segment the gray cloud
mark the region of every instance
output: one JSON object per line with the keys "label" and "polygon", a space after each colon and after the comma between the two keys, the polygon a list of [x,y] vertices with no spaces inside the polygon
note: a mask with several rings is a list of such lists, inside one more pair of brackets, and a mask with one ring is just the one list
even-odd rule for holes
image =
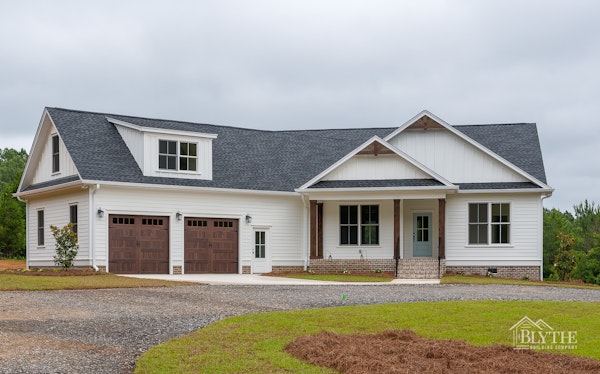
{"label": "gray cloud", "polygon": [[59,1],[3,2],[0,6],[0,108],[0,147],[29,147],[44,106],[51,106],[271,129],[376,126],[398,126],[422,109],[429,109],[452,124],[537,122],[550,184],[558,190],[545,205],[566,209],[585,198],[600,201],[600,187],[597,149],[600,144],[597,115],[600,92],[600,3],[593,1],[564,2],[560,1],[339,1],[202,1],[105,1],[101,2]]}

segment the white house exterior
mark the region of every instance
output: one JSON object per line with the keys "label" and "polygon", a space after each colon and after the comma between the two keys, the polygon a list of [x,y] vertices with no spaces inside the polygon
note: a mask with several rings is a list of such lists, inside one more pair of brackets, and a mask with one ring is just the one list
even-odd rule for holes
{"label": "white house exterior", "polygon": [[263,273],[311,269],[319,272],[392,270],[399,277],[438,277],[446,271],[473,273],[497,272],[499,276],[540,278],[542,269],[542,200],[553,192],[547,183],[535,124],[452,126],[425,110],[399,127],[327,130],[267,131],[50,108],[45,108],[16,197],[27,202],[27,263],[29,267],[53,266],[54,243],[48,226],[76,223],[80,250],[75,263],[117,273]]}

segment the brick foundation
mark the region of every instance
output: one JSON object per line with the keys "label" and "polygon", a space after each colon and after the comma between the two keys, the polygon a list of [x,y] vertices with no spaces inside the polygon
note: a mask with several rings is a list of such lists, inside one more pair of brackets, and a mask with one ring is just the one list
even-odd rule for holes
{"label": "brick foundation", "polygon": [[296,273],[305,271],[303,266],[273,266],[272,269],[272,273]]}
{"label": "brick foundation", "polygon": [[172,271],[173,274],[176,275],[181,275],[182,273],[182,266],[173,266]]}
{"label": "brick foundation", "polygon": [[345,270],[351,273],[366,273],[379,271],[384,272],[395,272],[395,259],[331,259],[311,259],[309,269],[313,272],[321,274],[329,274],[340,273]]}
{"label": "brick foundation", "polygon": [[242,266],[242,274],[251,274],[251,267],[249,266]]}
{"label": "brick foundation", "polygon": [[397,278],[404,279],[439,279],[446,272],[445,259],[431,258],[408,258],[399,260],[398,267],[398,273]]}
{"label": "brick foundation", "polygon": [[450,266],[446,267],[446,271],[456,273],[462,272],[466,275],[472,274],[483,275],[487,275],[488,269],[492,268],[497,269],[497,273],[492,276],[501,278],[522,279],[526,277],[530,280],[540,280],[540,266],[499,266],[491,265],[489,266]]}

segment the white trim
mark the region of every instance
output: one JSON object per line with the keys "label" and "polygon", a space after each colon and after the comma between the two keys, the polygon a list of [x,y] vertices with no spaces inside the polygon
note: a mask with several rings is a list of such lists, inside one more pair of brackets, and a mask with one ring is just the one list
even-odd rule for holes
{"label": "white trim", "polygon": [[541,193],[550,194],[550,195],[554,192],[554,188],[545,189],[547,188],[525,188],[523,189],[487,189],[465,190],[458,190],[457,193],[462,194],[485,194],[508,193],[535,193],[539,194]]}
{"label": "white trim", "polygon": [[375,191],[415,191],[419,192],[424,191],[442,191],[453,192],[458,190],[458,186],[425,186],[421,187],[417,186],[408,186],[406,187],[358,187],[336,188],[316,188],[296,189],[295,192],[301,193],[324,192],[331,192],[335,193],[344,192],[358,192],[362,191],[366,192]]}
{"label": "white trim", "polygon": [[107,121],[115,125],[117,125],[132,129],[141,132],[160,134],[176,135],[197,137],[198,138],[203,138],[216,139],[218,135],[216,134],[196,132],[192,131],[178,130],[174,130],[159,128],[154,128],[141,126],[109,117],[105,117]]}
{"label": "white trim", "polygon": [[[484,249],[505,248],[514,248],[512,232],[512,220],[513,210],[511,202],[502,200],[494,199],[485,201],[480,200],[468,201],[466,203],[466,215],[465,219],[466,223],[466,233],[465,248],[480,248]],[[479,243],[469,244],[470,236],[470,204],[487,204],[487,243],[485,244]],[[492,219],[492,204],[505,204],[509,206],[509,222],[498,222],[497,225],[504,224],[504,225],[508,224],[509,228],[509,243],[492,243],[492,228],[493,224]]]}
{"label": "white trim", "polygon": [[375,142],[377,142],[388,149],[394,152],[398,156],[402,158],[416,168],[440,182],[446,186],[455,186],[446,179],[404,152],[393,146],[383,139],[377,136],[374,136],[362,144],[320,173],[296,190],[304,190],[306,189],[320,180],[328,174],[364,149]]}
{"label": "white trim", "polygon": [[451,125],[427,110],[424,110],[406,122],[393,132],[384,138],[385,141],[389,141],[410,126],[416,122],[424,116],[428,116],[449,131],[494,159],[510,169],[543,188],[546,189],[553,190],[550,186],[534,177],[530,174],[505,159],[481,144],[457,130]]}

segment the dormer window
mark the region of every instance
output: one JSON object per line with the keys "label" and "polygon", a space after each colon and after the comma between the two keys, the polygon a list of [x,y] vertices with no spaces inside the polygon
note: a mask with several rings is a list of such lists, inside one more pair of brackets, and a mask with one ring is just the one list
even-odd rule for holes
{"label": "dormer window", "polygon": [[172,141],[166,140],[159,140],[159,169],[163,170],[186,171],[190,171],[197,172],[197,143]]}
{"label": "dormer window", "polygon": [[60,170],[60,162],[59,143],[59,139],[58,135],[53,135],[52,138],[52,173],[58,173]]}

